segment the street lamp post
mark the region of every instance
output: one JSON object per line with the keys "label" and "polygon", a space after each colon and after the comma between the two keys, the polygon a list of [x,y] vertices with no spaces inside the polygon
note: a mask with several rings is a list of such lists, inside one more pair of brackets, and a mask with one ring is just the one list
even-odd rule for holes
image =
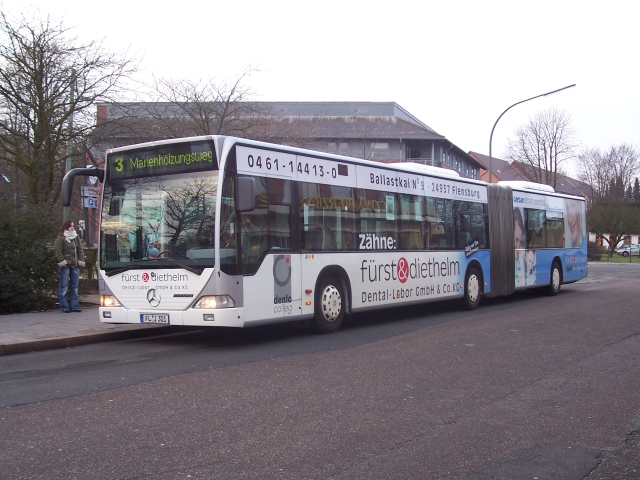
{"label": "street lamp post", "polygon": [[494,131],[498,122],[506,112],[515,106],[537,98],[544,97],[575,86],[577,84],[573,84],[568,86],[536,96],[517,102],[505,109],[495,122],[491,131],[489,149],[489,183],[492,183],[492,139]]}
{"label": "street lamp post", "polygon": [[[73,128],[74,98],[74,78],[75,72],[72,68],[71,74],[70,97],[70,108],[71,110],[68,121],[68,133],[67,152],[67,156],[65,166],[65,173],[67,173],[71,170],[72,166],[73,140],[72,142]],[[63,210],[63,220],[68,220],[70,216],[70,211],[69,207],[65,206]]]}

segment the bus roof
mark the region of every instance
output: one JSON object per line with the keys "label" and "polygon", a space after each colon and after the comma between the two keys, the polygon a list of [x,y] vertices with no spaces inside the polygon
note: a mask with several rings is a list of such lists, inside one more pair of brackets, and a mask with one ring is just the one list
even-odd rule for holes
{"label": "bus roof", "polygon": [[387,164],[402,169],[422,173],[445,176],[460,178],[460,176],[458,172],[449,169],[422,164],[411,162],[395,162]]}
{"label": "bus roof", "polygon": [[539,191],[544,192],[552,193],[556,193],[553,187],[549,185],[526,181],[499,181],[498,183],[499,185],[508,186],[518,189]]}

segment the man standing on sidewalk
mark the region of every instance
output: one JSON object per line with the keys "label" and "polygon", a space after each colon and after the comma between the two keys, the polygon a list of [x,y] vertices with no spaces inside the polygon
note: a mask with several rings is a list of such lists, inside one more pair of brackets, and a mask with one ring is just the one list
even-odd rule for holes
{"label": "man standing on sidewalk", "polygon": [[[85,267],[84,254],[80,239],[75,230],[75,225],[73,221],[69,220],[65,220],[61,226],[55,244],[55,255],[58,266],[59,278],[59,305],[62,311],[66,313],[81,311],[79,303],[78,290],[80,267]],[[67,293],[69,290],[69,301],[67,301]]]}

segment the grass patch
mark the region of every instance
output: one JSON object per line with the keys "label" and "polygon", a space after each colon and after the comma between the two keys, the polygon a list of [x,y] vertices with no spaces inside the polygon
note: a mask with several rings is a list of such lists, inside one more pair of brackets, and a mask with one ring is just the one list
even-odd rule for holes
{"label": "grass patch", "polygon": [[606,254],[600,257],[600,261],[604,262],[615,263],[627,263],[640,264],[640,256],[635,256],[625,257],[614,253],[610,259]]}

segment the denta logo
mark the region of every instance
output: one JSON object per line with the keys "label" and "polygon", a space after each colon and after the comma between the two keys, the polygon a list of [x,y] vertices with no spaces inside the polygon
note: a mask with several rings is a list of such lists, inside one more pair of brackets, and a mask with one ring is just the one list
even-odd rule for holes
{"label": "denta logo", "polygon": [[293,302],[292,301],[292,299],[290,295],[281,296],[277,296],[277,294],[274,298],[274,304],[289,303]]}
{"label": "denta logo", "polygon": [[292,301],[291,272],[292,274],[291,263],[291,255],[278,255],[274,257],[273,271],[274,287],[274,305],[291,303]]}

